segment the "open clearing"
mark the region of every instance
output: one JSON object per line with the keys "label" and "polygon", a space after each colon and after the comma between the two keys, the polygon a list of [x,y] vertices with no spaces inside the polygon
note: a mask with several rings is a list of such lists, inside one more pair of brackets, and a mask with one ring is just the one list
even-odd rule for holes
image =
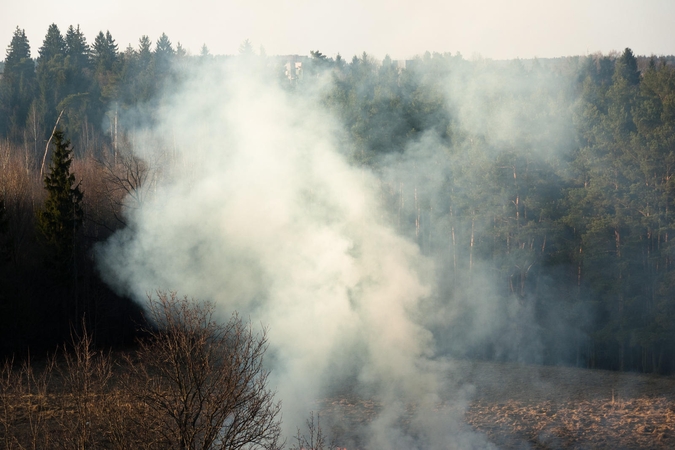
{"label": "open clearing", "polygon": [[[438,411],[449,412],[455,419],[455,429],[478,432],[499,449],[675,449],[675,377],[669,377],[573,368],[537,366],[502,363],[455,361],[448,375],[456,399],[438,406]],[[362,439],[369,431],[364,427],[376,417],[381,408],[379,401],[357,396],[352,389],[344,388],[330,397],[317,401],[307,409],[319,412],[324,430],[332,429],[338,433],[338,444],[351,450],[358,450],[364,447]],[[51,384],[51,393],[42,399],[34,396],[20,395],[14,399],[17,403],[4,411],[11,420],[4,423],[20,435],[30,438],[31,417],[41,423],[56,444],[60,425],[67,424],[76,407],[71,396],[61,394],[60,377],[56,373]],[[402,419],[401,427],[405,429],[416,405],[407,405],[408,416]],[[92,403],[93,412],[105,406]],[[114,394],[114,386],[107,396]],[[105,444],[108,439],[98,439]]]}
{"label": "open clearing", "polygon": [[[500,449],[675,449],[675,378],[648,375],[562,367],[554,367],[460,361],[455,363],[453,379],[470,392],[469,405],[464,415],[465,425],[484,435]],[[322,415],[330,422],[340,424],[342,429],[356,427],[373,419],[380,407],[376,401],[337,396],[318,403]]]}

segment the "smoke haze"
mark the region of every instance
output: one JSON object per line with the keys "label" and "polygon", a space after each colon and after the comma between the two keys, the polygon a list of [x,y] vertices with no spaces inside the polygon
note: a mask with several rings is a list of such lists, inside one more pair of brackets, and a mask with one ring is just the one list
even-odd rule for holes
{"label": "smoke haze", "polygon": [[[421,419],[448,398],[443,380],[448,367],[433,359],[433,334],[420,323],[420,304],[433,293],[432,261],[421,255],[418,247],[395,232],[383,219],[387,216],[378,201],[378,181],[371,172],[351,166],[333,140],[340,126],[318,104],[318,99],[289,94],[251,70],[236,66],[210,69],[210,75],[187,81],[184,90],[171,96],[161,110],[159,124],[154,130],[145,130],[137,142],[160,142],[163,149],[172,153],[173,162],[154,187],[154,195],[138,209],[129,212],[129,227],[117,233],[100,251],[101,271],[110,283],[139,301],[157,289],[173,289],[217,304],[224,317],[235,309],[268,326],[271,345],[268,359],[273,368],[273,382],[284,405],[284,421],[290,436],[307,416],[313,402],[343,380],[355,380],[359,393],[379,398],[384,409],[367,434],[373,447],[412,448],[413,435],[423,435],[431,448],[444,448],[450,433],[457,434],[457,414],[450,416],[444,424]],[[408,402],[416,401],[420,412],[408,431],[398,428]],[[141,147],[135,150],[146,157],[153,149]]]}
{"label": "smoke haze", "polygon": [[[434,88],[436,95],[445,101],[440,111],[449,116],[450,127],[425,133],[408,143],[404,151],[386,155],[376,165],[384,183],[396,192],[397,230],[419,246],[423,254],[433,261],[436,272],[433,297],[424,304],[426,327],[434,331],[437,354],[465,356],[532,363],[560,364],[576,343],[582,340],[581,323],[573,324],[564,320],[569,311],[581,306],[558,300],[574,297],[565,291],[563,278],[541,277],[534,290],[524,288],[529,272],[540,269],[547,233],[556,233],[550,229],[528,242],[519,242],[519,227],[527,225],[527,210],[541,214],[536,221],[544,224],[555,211],[555,201],[560,198],[565,181],[554,175],[554,166],[562,173],[568,170],[566,161],[576,143],[576,132],[573,126],[572,78],[575,68],[567,63],[558,63],[558,69],[542,67],[538,61],[496,63],[455,59],[431,74],[420,69],[415,75],[417,79],[441,80]],[[551,192],[537,192],[537,179],[546,179],[555,189]],[[501,234],[506,242],[500,243],[481,241],[480,236],[493,236]],[[514,280],[524,285],[511,287],[512,296],[503,297],[504,287]],[[555,356],[545,355],[545,346],[552,347],[559,346]],[[508,189],[492,190],[496,178]],[[538,204],[543,196],[552,199],[550,204]],[[546,302],[547,310],[537,310],[538,302]],[[589,317],[589,312],[577,311],[576,317]],[[432,61],[425,70],[434,70]]]}
{"label": "smoke haze", "polygon": [[[155,169],[161,173],[145,203],[127,211],[128,226],[98,249],[101,274],[121,292],[141,302],[159,288],[215,302],[224,318],[235,310],[268,327],[271,345],[267,358],[284,412],[284,425],[289,436],[303,423],[316,401],[347,385],[360,396],[377,399],[382,406],[376,419],[354,439],[370,448],[489,448],[486,438],[464,428],[462,419],[472,388],[451,357],[486,356],[504,360],[542,362],[541,334],[533,302],[514,297],[506,300],[497,295],[495,276],[474,251],[473,235],[489,225],[490,204],[479,198],[463,198],[462,186],[481,185],[480,160],[499,158],[508,147],[530,147],[533,161],[556,156],[569,122],[569,108],[558,78],[519,79],[520,68],[495,71],[458,66],[435,87],[443,114],[451,114],[460,132],[450,136],[440,128],[410,139],[401,152],[386,153],[368,166],[350,163],[355,144],[345,139],[344,124],[328,112],[321,100],[333,81],[329,75],[306,93],[283,89],[261,69],[240,63],[210,66],[184,81],[182,88],[164,98],[155,127],[136,131],[134,151],[148,160],[161,161]],[[567,328],[552,332],[562,338],[577,332]],[[560,92],[559,102],[550,102],[556,95],[538,95],[549,91]],[[399,118],[384,116],[384,123],[400,123]],[[475,205],[461,212],[456,204]]]}

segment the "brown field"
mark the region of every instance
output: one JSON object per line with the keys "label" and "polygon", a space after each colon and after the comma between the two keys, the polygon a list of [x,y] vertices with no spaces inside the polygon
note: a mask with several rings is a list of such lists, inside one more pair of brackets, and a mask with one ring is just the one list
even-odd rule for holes
{"label": "brown field", "polygon": [[[469,405],[463,416],[466,427],[486,436],[489,441],[501,449],[675,449],[675,378],[638,374],[556,367],[547,367],[479,362],[456,362],[452,379],[470,392]],[[4,410],[4,418],[14,420],[2,424],[23,437],[23,442],[31,442],[32,429],[37,427],[49,436],[32,436],[41,444],[51,440],[51,447],[67,438],[68,431],[80,429],[74,416],[81,406],[72,394],[59,393],[62,376],[54,372],[49,394],[27,393],[11,402],[13,411]],[[347,394],[324,399],[311,406],[321,413],[322,419],[343,429],[357,430],[374,418],[381,407],[375,400],[357,398]],[[91,399],[90,414],[97,416],[106,408],[95,399]],[[121,400],[114,386],[108,386],[107,403]],[[95,439],[102,448],[113,448],[110,435]],[[358,447],[353,440],[342,443],[351,450]],[[0,426],[0,437],[4,434]]]}
{"label": "brown field", "polygon": [[[465,425],[486,436],[499,449],[675,449],[675,378],[649,375],[560,367],[548,367],[480,362],[458,362],[454,372],[459,385],[470,385],[474,390],[464,417]],[[323,400],[318,406],[324,416],[330,421],[344,424],[342,428],[353,427],[373,419],[380,407],[376,401],[350,398],[344,396]]]}
{"label": "brown field", "polygon": [[466,414],[466,421],[476,429],[484,433],[501,448],[522,448],[526,442],[531,448],[648,449],[675,449],[675,378],[658,376],[571,368],[522,366],[510,364],[473,363],[467,372],[475,382],[476,396]]}

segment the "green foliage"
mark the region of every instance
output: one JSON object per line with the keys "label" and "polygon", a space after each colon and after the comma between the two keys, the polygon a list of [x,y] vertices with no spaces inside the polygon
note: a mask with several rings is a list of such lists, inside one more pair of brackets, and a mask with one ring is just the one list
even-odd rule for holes
{"label": "green foliage", "polygon": [[30,59],[30,46],[24,30],[17,27],[13,35],[12,40],[7,50],[4,65],[5,75],[21,67],[27,59]]}
{"label": "green foliage", "polygon": [[[87,133],[86,127],[87,117],[91,112],[88,94],[92,89],[91,72],[90,48],[83,34],[78,27],[70,26],[66,34],[66,58],[65,62],[66,70],[66,93],[67,97],[59,102],[57,109],[63,109],[65,103],[71,103],[66,111],[64,129],[69,136],[79,136]],[[76,103],[72,102],[73,95],[79,97],[80,101]],[[71,100],[66,101],[69,97]]]}
{"label": "green foliage", "polygon": [[115,63],[117,62],[118,51],[118,47],[109,31],[104,34],[101,30],[95,39],[93,47],[93,58],[97,73],[108,72],[112,71],[115,67]]}
{"label": "green foliage", "polygon": [[122,67],[120,73],[120,83],[123,88],[119,93],[119,99],[124,107],[130,107],[139,104],[149,103],[155,96],[157,91],[156,68],[156,60],[151,49],[152,44],[148,36],[143,35],[139,40],[139,46],[137,51],[132,48],[128,48],[122,56]]}
{"label": "green foliage", "polygon": [[151,58],[151,47],[152,43],[147,35],[143,35],[139,40],[139,54],[142,61],[146,63],[146,64],[150,62]]}
{"label": "green foliage", "polygon": [[116,98],[118,94],[119,63],[118,47],[109,31],[104,34],[100,31],[94,42],[93,49],[93,63],[95,68],[94,77],[101,99],[101,108],[107,107],[106,103]]}
{"label": "green foliage", "polygon": [[633,352],[640,351],[642,364],[648,365],[646,354],[652,353],[651,366],[654,371],[661,370],[660,360],[666,339],[672,346],[672,339],[654,330],[664,330],[661,315],[672,307],[673,302],[665,296],[663,279],[670,279],[671,268],[669,239],[675,226],[671,211],[673,206],[672,173],[675,160],[670,144],[673,140],[672,126],[663,122],[664,102],[675,93],[675,86],[665,81],[674,74],[673,67],[650,65],[642,76],[638,73],[636,59],[629,48],[617,59],[611,85],[584,84],[580,122],[584,140],[576,161],[579,179],[574,199],[570,196],[568,223],[579,231],[579,248],[583,250],[583,277],[596,300],[593,333],[596,344],[617,352],[611,367],[625,369],[630,363]]}
{"label": "green foliage", "polygon": [[166,34],[164,32],[157,41],[154,54],[155,82],[159,87],[161,91],[170,79],[172,71],[172,66],[176,58],[176,52],[173,47],[171,42]]}
{"label": "green foliage", "polygon": [[255,50],[254,52],[253,46],[249,39],[245,39],[240,45],[238,51],[240,55],[249,57],[255,55]]}
{"label": "green foliage", "polygon": [[0,135],[4,134],[16,140],[21,135],[21,131],[27,120],[29,108],[35,94],[35,65],[30,56],[30,46],[24,30],[17,27],[13,35],[12,40],[7,49],[4,67],[4,73],[0,82]]}
{"label": "green foliage", "polygon": [[38,61],[49,61],[55,57],[64,55],[66,48],[66,43],[57,25],[52,23],[49,27],[42,46],[39,50],[39,55]]}
{"label": "green foliage", "polygon": [[159,61],[164,61],[163,64],[168,64],[176,52],[173,48],[172,44],[168,37],[165,33],[162,33],[156,44],[155,55]]}
{"label": "green foliage", "polygon": [[[675,190],[675,71],[672,57],[644,59],[627,49],[621,54],[532,61],[465,61],[461,56],[428,52],[410,61],[394,61],[387,55],[381,63],[365,53],[346,60],[339,54],[332,58],[315,49],[302,62],[302,76],[285,85],[291,93],[322,92],[322,104],[345,125],[335,136],[352,164],[368,166],[382,176],[382,196],[399,231],[418,244],[423,253],[439,259],[439,270],[457,285],[468,284],[478,267],[497,279],[498,299],[533,306],[542,325],[548,311],[565,311],[565,320],[579,331],[578,364],[659,371],[675,369],[665,356],[675,348],[671,318],[675,317],[675,283],[673,253]],[[79,28],[69,27],[64,40],[56,25],[50,25],[35,65],[25,33],[17,27],[9,46],[0,87],[0,136],[33,148],[38,157],[59,113],[64,110],[60,126],[82,151],[81,141],[102,142],[95,152],[117,143],[117,121],[122,142],[133,110],[133,126],[151,125],[161,94],[181,80],[176,61],[186,72],[202,69],[211,56],[205,44],[200,55],[189,56],[163,33],[154,45],[147,35],[121,53],[110,33],[100,32],[90,47]],[[67,268],[81,214],[82,194],[69,171],[71,157],[62,133],[56,133],[51,172],[45,182],[49,195],[39,225],[57,265]],[[382,173],[422,152],[432,170],[417,167],[409,173]],[[249,40],[240,44],[240,57],[258,59]],[[458,288],[450,287],[442,293],[450,299],[460,295]],[[563,294],[545,297],[551,283]]]}
{"label": "green foliage", "polygon": [[63,97],[67,96],[67,86],[66,47],[66,43],[57,26],[53,23],[49,28],[39,52],[40,56],[38,57],[36,71],[39,95],[37,101],[39,112],[42,118],[41,122],[45,124],[44,139],[49,138],[46,134],[48,128],[54,126],[60,113],[56,108]]}
{"label": "green foliage", "polygon": [[637,64],[637,60],[630,48],[626,48],[621,57],[616,61],[615,77],[625,79],[629,85],[634,86],[640,83],[640,75]]}
{"label": "green foliage", "polygon": [[[69,65],[79,76],[84,75],[84,72],[89,69],[90,63],[90,48],[86,41],[84,34],[80,31],[79,26],[75,28],[71,25],[68,29],[65,37],[66,45],[66,55],[69,59]],[[74,79],[72,83],[76,86],[79,86],[82,79]]]}
{"label": "green foliage", "polygon": [[74,259],[76,233],[83,220],[83,211],[82,206],[83,194],[80,188],[79,184],[75,184],[75,176],[70,170],[72,159],[72,151],[69,140],[65,140],[63,133],[57,129],[53,136],[54,153],[49,168],[49,172],[44,179],[44,185],[47,192],[47,197],[42,209],[38,213],[38,228],[44,238],[48,248],[50,264],[60,273],[69,273]]}

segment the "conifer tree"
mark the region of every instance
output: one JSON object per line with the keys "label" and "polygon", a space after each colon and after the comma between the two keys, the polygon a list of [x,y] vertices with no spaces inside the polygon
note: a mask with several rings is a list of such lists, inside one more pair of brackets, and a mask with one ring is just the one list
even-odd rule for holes
{"label": "conifer tree", "polygon": [[106,33],[100,32],[95,39],[93,46],[93,63],[95,70],[95,78],[98,86],[100,97],[100,103],[105,104],[112,100],[116,100],[118,88],[119,60],[118,47],[114,39],[108,30]]}
{"label": "conifer tree", "polygon": [[75,28],[71,25],[68,29],[65,37],[67,62],[68,70],[69,94],[81,92],[84,92],[88,86],[88,72],[90,68],[90,56],[91,50],[84,36],[79,27]]}
{"label": "conifer tree", "polygon": [[637,60],[630,48],[626,48],[620,58],[619,57],[616,63],[615,75],[624,78],[632,87],[640,83],[640,73],[637,66]]}
{"label": "conifer tree", "polygon": [[155,59],[156,71],[159,84],[163,83],[169,75],[172,63],[176,54],[171,42],[166,34],[164,32],[157,41],[154,54]]}
{"label": "conifer tree", "polygon": [[246,39],[240,44],[239,49],[239,55],[247,57],[251,57],[255,55],[255,53],[253,49],[253,46],[249,39]]}
{"label": "conifer tree", "polygon": [[154,54],[151,49],[152,43],[147,35],[143,35],[139,40],[138,52],[133,64],[129,69],[128,78],[133,81],[129,85],[130,99],[132,100],[129,104],[149,102],[155,94],[156,89],[155,64]]}
{"label": "conifer tree", "polygon": [[168,61],[172,57],[175,55],[175,50],[174,50],[171,42],[166,34],[164,32],[157,41],[156,46],[155,53],[158,58],[164,58]]}
{"label": "conifer tree", "polygon": [[39,50],[39,62],[42,61],[47,62],[56,56],[63,56],[66,51],[66,43],[57,25],[52,23],[49,27],[42,46]]}
{"label": "conifer tree", "polygon": [[118,47],[110,32],[108,31],[104,34],[101,30],[95,39],[93,47],[94,62],[96,66],[96,71],[99,73],[112,71],[118,58]]}
{"label": "conifer tree", "polygon": [[200,55],[201,59],[208,59],[210,56],[211,58],[210,52],[206,44],[204,43],[201,48]]}
{"label": "conifer tree", "polygon": [[[57,25],[53,24],[49,27],[42,46],[39,50],[39,56],[37,60],[36,73],[39,92],[39,109],[42,116],[42,121],[49,129],[56,124],[60,113],[57,109],[59,104],[67,94],[67,73],[65,61],[66,53],[66,43]],[[49,138],[48,134],[45,139]]]}
{"label": "conifer tree", "polygon": [[65,115],[60,123],[64,130],[81,150],[85,147],[84,143],[89,132],[88,119],[97,119],[94,115],[95,106],[91,104],[90,99],[95,97],[88,95],[93,87],[93,77],[90,60],[91,50],[78,24],[77,29],[71,25],[68,29],[65,37],[66,47],[65,67],[66,83],[64,97],[57,105],[57,112],[64,110]]}
{"label": "conifer tree", "polygon": [[76,29],[71,25],[68,29],[65,37],[66,47],[66,54],[71,60],[71,64],[75,67],[79,68],[82,70],[88,69],[89,65],[90,52],[90,48],[86,41],[86,40],[78,25]]}
{"label": "conifer tree", "polygon": [[139,54],[143,63],[147,65],[149,64],[152,58],[152,53],[151,49],[152,43],[147,35],[143,35],[139,40]]}
{"label": "conifer tree", "polygon": [[20,135],[20,131],[26,123],[29,107],[35,95],[35,65],[30,56],[30,46],[24,30],[17,28],[7,49],[5,60],[4,74],[0,81],[0,135],[9,135],[14,138]]}
{"label": "conifer tree", "polygon": [[54,152],[49,169],[49,173],[45,176],[44,184],[48,194],[43,209],[38,212],[38,228],[45,239],[49,249],[50,262],[58,272],[65,275],[71,271],[75,246],[75,234],[83,219],[83,212],[81,204],[83,197],[79,184],[75,184],[75,176],[70,170],[72,159],[72,149],[70,145],[70,141],[64,138],[63,132],[56,130],[53,137]]}

